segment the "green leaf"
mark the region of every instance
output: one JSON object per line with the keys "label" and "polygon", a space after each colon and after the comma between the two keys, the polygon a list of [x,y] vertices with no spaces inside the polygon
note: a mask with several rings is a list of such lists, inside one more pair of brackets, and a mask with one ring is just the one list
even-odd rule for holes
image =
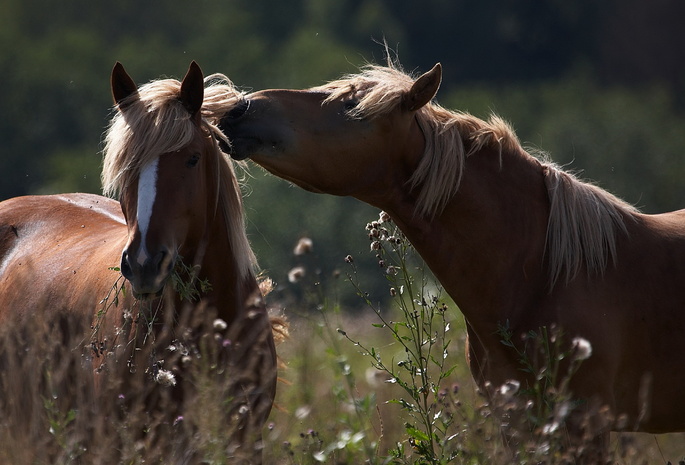
{"label": "green leaf", "polygon": [[408,424],[404,427],[408,435],[416,440],[428,442],[430,441],[430,437],[424,432]]}

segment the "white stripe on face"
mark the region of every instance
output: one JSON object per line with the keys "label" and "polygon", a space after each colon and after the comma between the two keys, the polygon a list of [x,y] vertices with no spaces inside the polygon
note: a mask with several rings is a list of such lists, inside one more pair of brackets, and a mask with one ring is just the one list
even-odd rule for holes
{"label": "white stripe on face", "polygon": [[139,179],[138,188],[137,211],[137,223],[141,236],[141,243],[138,255],[137,262],[142,266],[149,257],[146,245],[146,236],[152,214],[156,193],[157,174],[159,158],[155,158],[154,160],[142,169]]}

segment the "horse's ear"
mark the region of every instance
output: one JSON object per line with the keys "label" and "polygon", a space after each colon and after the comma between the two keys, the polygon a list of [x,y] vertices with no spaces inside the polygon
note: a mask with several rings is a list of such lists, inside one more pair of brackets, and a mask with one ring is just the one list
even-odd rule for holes
{"label": "horse's ear", "polygon": [[180,99],[183,104],[193,118],[198,114],[202,106],[204,97],[204,80],[202,70],[194,60],[190,65],[188,71],[183,79],[181,86]]}
{"label": "horse's ear", "polygon": [[138,95],[137,87],[135,83],[125,70],[123,66],[120,62],[116,62],[112,71],[111,78],[111,85],[114,102],[118,105],[120,110],[124,110],[132,101],[130,97]]}
{"label": "horse's ear", "polygon": [[422,107],[433,99],[437,92],[441,82],[442,74],[442,68],[440,63],[437,63],[432,69],[421,76],[416,80],[409,91],[405,94],[403,102],[404,108],[409,111],[415,111]]}

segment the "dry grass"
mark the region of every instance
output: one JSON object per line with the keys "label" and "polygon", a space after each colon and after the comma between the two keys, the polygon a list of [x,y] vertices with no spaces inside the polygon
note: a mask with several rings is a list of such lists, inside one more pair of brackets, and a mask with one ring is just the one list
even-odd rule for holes
{"label": "dry grass", "polygon": [[206,463],[221,464],[252,463],[253,452],[243,447],[237,426],[246,413],[241,408],[244,401],[235,395],[236,382],[244,378],[227,363],[219,331],[214,329],[212,315],[208,314],[196,320],[184,334],[201,331],[202,336],[184,340],[182,336],[172,342],[150,348],[150,354],[165,360],[157,365],[129,367],[127,358],[107,360],[107,369],[93,372],[93,360],[99,362],[89,343],[90,330],[82,331],[84,326],[44,311],[25,321],[5,321],[0,332],[0,464],[30,465],[49,464],[191,464]]}
{"label": "dry grass", "polygon": [[[409,419],[400,406],[392,401],[404,395],[396,384],[387,383],[387,376],[372,367],[370,358],[335,330],[342,327],[350,336],[381,349],[385,353],[400,356],[396,348],[397,343],[381,329],[371,325],[378,322],[372,313],[363,315],[315,314],[291,318],[291,338],[279,347],[279,352],[286,364],[280,375],[284,381],[279,386],[274,410],[265,433],[265,463],[282,464],[317,464],[401,463],[388,461],[389,451],[399,443],[410,444],[403,424]],[[449,462],[457,464],[481,464],[510,463],[498,432],[501,422],[485,407],[486,401],[478,392],[466,367],[463,355],[464,331],[460,316],[455,315],[452,328],[455,337],[450,358],[459,366],[443,384],[452,412],[459,417],[459,432],[464,436],[458,440],[472,452]],[[662,435],[624,433],[612,435],[610,452],[615,464],[630,465],[678,463],[685,458],[685,433]],[[423,463],[418,455],[408,455],[407,463]],[[322,463],[317,460],[326,449],[334,449]],[[367,454],[362,436],[373,453]]]}
{"label": "dry grass", "polygon": [[[437,322],[439,354],[446,347],[441,367],[430,362],[426,378],[406,368],[410,352],[386,322],[406,322],[406,311],[388,301],[380,314],[386,324],[371,310],[344,311],[329,297],[337,293],[326,285],[347,286],[344,278],[327,280],[314,275],[314,282],[302,281],[292,285],[301,286],[298,300],[289,302],[285,312],[290,322],[290,337],[278,347],[282,364],[275,407],[264,430],[264,463],[271,464],[423,464],[434,463],[481,464],[513,463],[509,450],[504,447],[500,434],[504,417],[508,421],[527,411],[527,400],[505,392],[497,400],[486,400],[473,385],[463,354],[465,331],[462,318],[451,302],[436,298],[436,308],[447,305]],[[6,321],[0,329],[0,464],[27,465],[60,464],[243,464],[231,431],[235,418],[225,413],[231,410],[232,376],[218,375],[216,354],[210,343],[183,349],[195,359],[187,379],[194,387],[194,394],[179,405],[167,388],[145,376],[134,377],[134,383],[123,375],[93,374],[91,347],[84,347],[76,324],[41,310],[25,322]],[[685,434],[660,435],[613,434],[608,463],[625,465],[677,463],[685,458]],[[521,441],[516,461],[523,463],[575,463],[564,451],[564,427],[542,434],[541,429]],[[432,423],[434,441],[428,441],[420,419],[421,408],[430,413],[426,418]],[[423,380],[424,386],[403,385],[397,379]],[[211,330],[206,330],[205,342],[215,340]],[[149,398],[155,397],[155,409],[149,409]],[[381,364],[395,374],[378,368]],[[101,390],[93,388],[96,379]]]}

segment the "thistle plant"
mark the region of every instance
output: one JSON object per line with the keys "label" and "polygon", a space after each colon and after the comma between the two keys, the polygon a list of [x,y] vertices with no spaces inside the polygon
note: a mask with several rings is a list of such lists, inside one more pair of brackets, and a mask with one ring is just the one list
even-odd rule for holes
{"label": "thistle plant", "polygon": [[[532,460],[537,461],[543,460],[547,463],[574,463],[582,457],[586,459],[589,454],[594,454],[598,464],[609,460],[605,448],[594,441],[596,434],[606,432],[614,421],[607,409],[597,405],[589,405],[586,400],[576,398],[570,388],[570,382],[583,363],[592,356],[592,347],[588,341],[579,337],[572,338],[570,345],[561,328],[542,326],[537,331],[531,330],[517,342],[507,322],[499,325],[497,333],[501,339],[501,343],[516,354],[520,370],[528,381],[522,385],[517,381],[511,381],[491,392],[492,404],[497,415],[508,418],[507,426],[503,430],[520,461]],[[577,431],[583,431],[583,435],[572,442],[565,430],[570,426]]]}
{"label": "thistle plant", "polygon": [[373,311],[379,320],[373,326],[390,332],[401,354],[389,358],[379,350],[354,339],[343,329],[337,330],[346,338],[359,347],[369,356],[374,367],[387,375],[389,383],[397,385],[404,395],[389,402],[399,405],[407,415],[408,421],[404,425],[407,441],[398,442],[396,448],[390,452],[394,461],[400,463],[408,462],[408,455],[417,454],[420,458],[417,463],[446,463],[454,459],[460,452],[450,440],[457,436],[455,416],[444,408],[447,390],[442,388],[456,367],[449,359],[450,329],[448,306],[442,298],[442,288],[431,284],[422,264],[413,265],[418,259],[408,241],[386,213],[382,212],[378,220],[367,224],[366,228],[370,241],[370,248],[377,258],[379,267],[384,273],[389,285],[389,294],[399,310],[400,318],[396,321],[388,319],[380,304],[375,304],[364,291],[357,277],[357,271],[352,256],[345,258],[353,270],[347,275],[358,294]]}

